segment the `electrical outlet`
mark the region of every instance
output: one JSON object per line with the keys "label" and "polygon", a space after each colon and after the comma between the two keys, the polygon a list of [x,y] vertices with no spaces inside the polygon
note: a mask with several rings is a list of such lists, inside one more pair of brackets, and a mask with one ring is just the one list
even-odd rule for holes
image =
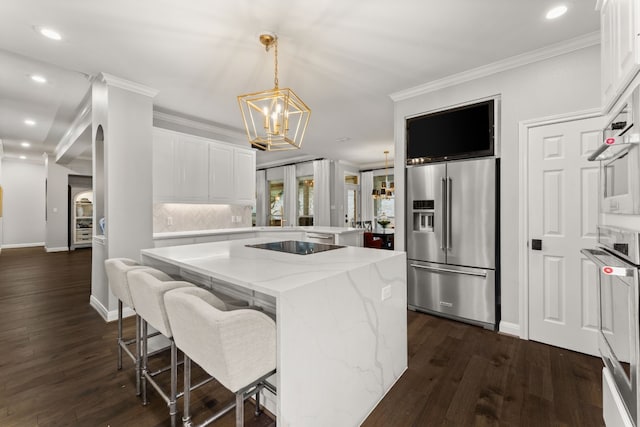
{"label": "electrical outlet", "polygon": [[168,216],[166,219],[167,226],[171,226],[173,225],[173,221],[172,217]]}
{"label": "electrical outlet", "polygon": [[388,285],[382,288],[381,297],[381,301],[391,298],[391,285]]}

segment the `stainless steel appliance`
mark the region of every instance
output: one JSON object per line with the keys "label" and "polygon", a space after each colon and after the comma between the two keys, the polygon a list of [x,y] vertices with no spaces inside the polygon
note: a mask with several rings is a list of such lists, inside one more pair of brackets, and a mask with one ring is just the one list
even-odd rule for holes
{"label": "stainless steel appliance", "polygon": [[407,167],[407,219],[408,303],[410,309],[437,314],[495,329],[499,319],[498,250],[498,188],[499,159],[486,158],[473,160],[447,162]]}
{"label": "stainless steel appliance", "polygon": [[[640,151],[638,144],[640,140],[640,135],[636,125],[634,128],[634,117],[639,113],[632,110],[632,100],[640,97],[639,90],[635,89],[632,97],[615,116],[603,132],[603,141],[600,147],[589,156],[588,161],[600,161],[601,187],[601,209],[603,213],[612,214],[640,214]],[[640,106],[640,99],[635,103]]]}
{"label": "stainless steel appliance", "polygon": [[[638,370],[640,320],[638,310],[639,293],[638,272],[640,265],[640,233],[615,227],[598,226],[598,239],[599,247],[594,249],[584,249],[580,251],[595,263],[599,272],[598,289],[599,311],[598,328],[598,348],[605,366],[606,375],[613,379],[613,389],[607,388],[607,381],[603,383],[604,396],[617,394],[624,404],[624,408],[637,426],[640,404],[638,388],[640,378]],[[606,406],[613,406],[616,399],[604,399],[605,421],[608,414],[618,414],[615,408]],[[615,417],[620,420],[626,417]]]}

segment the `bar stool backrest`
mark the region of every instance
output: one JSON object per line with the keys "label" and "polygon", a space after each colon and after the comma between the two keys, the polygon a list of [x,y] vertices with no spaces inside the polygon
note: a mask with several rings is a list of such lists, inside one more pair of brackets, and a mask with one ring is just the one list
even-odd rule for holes
{"label": "bar stool backrest", "polygon": [[167,316],[163,297],[164,293],[170,290],[183,287],[196,287],[192,284],[184,281],[176,281],[166,274],[158,270],[150,268],[132,270],[128,274],[131,295],[136,308],[136,312],[150,325],[166,337],[171,338],[172,336],[171,328]]}
{"label": "bar stool backrest", "polygon": [[178,347],[209,374],[216,378],[221,384],[234,393],[272,371],[276,368],[276,330],[275,323],[269,316],[256,310],[244,309],[229,311],[222,311],[199,296],[194,294],[192,290],[178,289],[165,293],[166,307],[176,343]]}
{"label": "bar stool backrest", "polygon": [[108,280],[108,284],[111,291],[117,298],[132,309],[135,310],[134,304],[130,293],[127,272],[137,269],[146,268],[135,261],[127,258],[112,258],[105,260],[105,269]]}

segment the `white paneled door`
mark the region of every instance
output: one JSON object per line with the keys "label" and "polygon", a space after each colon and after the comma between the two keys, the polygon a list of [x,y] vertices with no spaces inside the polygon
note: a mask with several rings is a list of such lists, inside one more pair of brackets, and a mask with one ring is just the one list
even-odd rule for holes
{"label": "white paneled door", "polygon": [[598,222],[599,162],[588,162],[587,157],[602,143],[601,121],[598,117],[529,128],[528,138],[528,203],[529,339],[597,356],[597,268],[580,253],[580,249],[594,246],[596,242],[596,226]]}

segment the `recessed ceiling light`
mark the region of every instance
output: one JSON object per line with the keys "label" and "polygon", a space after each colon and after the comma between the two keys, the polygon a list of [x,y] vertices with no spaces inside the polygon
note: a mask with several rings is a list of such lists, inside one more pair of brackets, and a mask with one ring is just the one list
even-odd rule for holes
{"label": "recessed ceiling light", "polygon": [[23,160],[27,159],[26,158],[26,156],[22,155],[20,155],[19,158]]}
{"label": "recessed ceiling light", "polygon": [[43,84],[47,82],[47,80],[44,76],[40,75],[30,75],[31,80],[32,80],[35,82]]}
{"label": "recessed ceiling light", "polygon": [[555,19],[565,14],[568,10],[567,6],[563,5],[559,5],[549,10],[546,15],[546,19],[550,20]]}
{"label": "recessed ceiling light", "polygon": [[36,122],[34,120],[30,119],[25,119],[24,122],[25,125],[31,126],[35,126]]}
{"label": "recessed ceiling light", "polygon": [[19,144],[23,147],[27,148],[31,146],[32,145],[28,142],[24,141]]}
{"label": "recessed ceiling light", "polygon": [[42,27],[38,29],[41,35],[53,40],[60,41],[62,38],[61,34],[55,30],[50,28]]}

